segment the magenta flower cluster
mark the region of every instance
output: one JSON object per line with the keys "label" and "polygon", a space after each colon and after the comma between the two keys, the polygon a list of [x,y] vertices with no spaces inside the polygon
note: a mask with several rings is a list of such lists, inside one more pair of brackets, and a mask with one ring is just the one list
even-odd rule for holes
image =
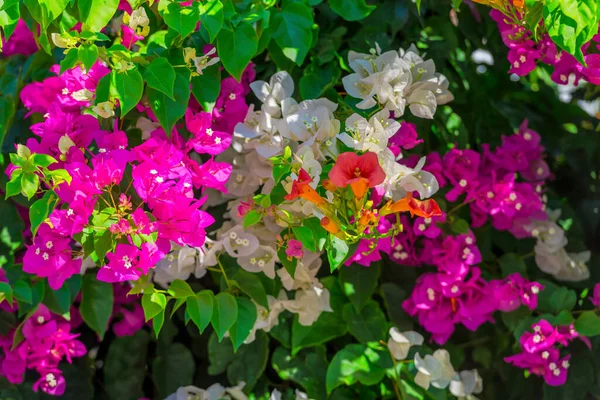
{"label": "magenta flower cluster", "polygon": [[21,93],[22,103],[32,112],[43,114],[45,120],[30,127],[37,137],[27,140],[27,147],[34,153],[48,154],[59,161],[49,168],[65,168],[73,179],[70,184],[64,182],[55,190],[60,201],[49,217],[49,224],[42,223],[32,245],[28,248],[23,261],[23,271],[48,279],[50,286],[57,290],[67,278],[81,271],[83,251],[79,250],[83,235],[89,235],[97,226],[92,227],[92,216],[102,212],[106,214],[105,220],[116,220],[107,228],[117,246],[105,256],[108,262],[99,261],[98,279],[107,282],[135,280],[144,275],[171,250],[171,243],[200,247],[205,242],[205,228],[214,222],[213,217],[200,209],[204,201],[194,199],[208,187],[223,192],[232,168],[230,164],[215,161],[213,157],[228,148],[231,142],[233,125],[243,120],[248,108],[244,98],[249,92],[249,81],[254,78],[253,66],[248,67],[240,84],[232,78],[225,78],[213,113],[203,112],[197,103],[191,102],[185,118],[186,137],[178,132],[184,127],[179,125],[168,135],[159,126],[150,108],[141,103],[136,108],[147,116],[145,124],[140,126],[144,141],[136,146],[130,146],[127,134],[115,123],[111,133],[101,129],[97,118],[83,111],[91,106],[96,88],[101,78],[111,71],[98,62],[87,73],[78,67],[58,75],[58,65],[51,70],[57,75],[26,86]]}
{"label": "magenta flower cluster", "polygon": [[490,14],[492,18],[496,22],[503,41],[508,48],[508,60],[512,66],[509,72],[521,76],[525,76],[535,69],[537,63],[541,62],[555,68],[550,78],[557,84],[565,85],[569,83],[570,75],[574,76],[573,84],[577,85],[581,78],[595,85],[600,84],[600,54],[596,54],[600,43],[600,35],[595,35],[590,42],[584,44],[581,48],[585,62],[587,66],[582,65],[574,56],[557,48],[557,47],[548,34],[544,34],[537,42],[533,40],[533,34],[525,28],[522,24],[518,24],[508,18],[498,10],[492,10]]}
{"label": "magenta flower cluster", "polygon": [[35,392],[39,390],[52,395],[62,395],[66,387],[66,383],[58,364],[64,359],[71,363],[73,358],[81,357],[86,354],[86,348],[80,341],[75,339],[80,335],[71,333],[71,325],[65,319],[50,312],[47,307],[41,304],[33,315],[24,322],[22,329],[23,341],[12,350],[15,333],[14,329],[9,335],[0,338],[0,345],[4,353],[0,361],[0,372],[10,383],[17,384],[22,383],[27,369],[35,370],[41,377],[32,385]]}
{"label": "magenta flower cluster", "polygon": [[520,368],[526,369],[530,374],[542,376],[547,384],[553,386],[560,386],[566,382],[569,365],[570,354],[562,356],[559,346],[567,346],[570,342],[576,338],[583,340],[591,350],[591,344],[587,338],[579,336],[572,324],[568,326],[553,326],[547,321],[543,319],[532,325],[533,332],[524,332],[519,341],[522,352],[512,356],[505,358],[505,361],[514,365]]}

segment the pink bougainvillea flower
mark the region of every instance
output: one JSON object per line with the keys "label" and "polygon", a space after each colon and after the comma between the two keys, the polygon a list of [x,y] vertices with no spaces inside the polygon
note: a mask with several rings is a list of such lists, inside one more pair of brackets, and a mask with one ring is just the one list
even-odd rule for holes
{"label": "pink bougainvillea flower", "polygon": [[286,254],[288,257],[301,259],[304,255],[303,247],[301,242],[298,240],[294,239],[290,239],[287,243]]}
{"label": "pink bougainvillea flower", "polygon": [[210,113],[202,112],[195,114],[190,110],[188,110],[185,117],[187,129],[195,136],[188,141],[188,147],[193,147],[196,152],[209,154],[213,155],[221,153],[231,145],[231,135],[227,133],[212,129],[212,117]]}
{"label": "pink bougainvillea flower", "polygon": [[329,178],[332,184],[342,188],[349,185],[357,198],[363,198],[367,190],[381,184],[385,178],[385,173],[380,165],[376,154],[372,152],[367,152],[360,156],[352,152],[347,152],[339,155],[334,166],[329,173]]}

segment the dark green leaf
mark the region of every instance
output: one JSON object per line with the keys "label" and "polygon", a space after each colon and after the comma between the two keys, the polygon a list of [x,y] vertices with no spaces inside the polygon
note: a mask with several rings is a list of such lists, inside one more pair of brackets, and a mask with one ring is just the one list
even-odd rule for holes
{"label": "dark green leaf", "polygon": [[202,75],[196,76],[191,79],[192,87],[192,93],[198,102],[201,104],[205,111],[212,112],[214,106],[217,98],[220,92],[221,82],[221,74],[219,65],[213,65],[204,69]]}
{"label": "dark green leaf", "polygon": [[388,326],[385,315],[377,303],[370,299],[358,313],[352,304],[345,304],[343,311],[343,317],[347,324],[349,332],[361,343],[376,342],[381,340],[385,340],[387,336]]}
{"label": "dark green leaf", "polygon": [[[373,5],[367,5],[366,0],[330,0],[329,3],[332,10],[337,14],[341,16],[344,20],[349,21],[357,21],[365,18],[377,7]],[[418,9],[421,4],[417,4]]]}
{"label": "dark green leaf", "polygon": [[144,71],[143,77],[149,87],[153,88],[166,95],[170,98],[174,100],[174,89],[176,74],[174,69],[166,58],[162,57],[158,57],[149,64]]}
{"label": "dark green leaf", "polygon": [[199,3],[199,12],[201,24],[205,28],[209,35],[211,43],[213,42],[217,35],[220,31],[222,27],[224,19],[223,5],[220,0],[210,0],[203,4]]}
{"label": "dark green leaf", "polygon": [[108,322],[111,316],[113,307],[113,289],[111,284],[103,282],[97,280],[95,274],[87,274],[83,277],[82,290],[81,292],[82,296],[80,307],[80,312],[82,317],[86,324],[102,338],[103,338],[108,326]]}
{"label": "dark green leaf", "polygon": [[219,57],[225,68],[235,79],[239,81],[245,68],[257,51],[258,41],[258,37],[253,27],[249,23],[241,22],[234,30],[222,29],[217,37],[217,49]]}
{"label": "dark green leaf", "polygon": [[357,311],[360,311],[364,305],[368,302],[376,289],[380,273],[380,267],[379,263],[374,263],[369,266],[365,266],[354,264],[348,267],[342,267],[339,274],[340,284],[344,292],[349,298]]}
{"label": "dark green leaf", "polygon": [[229,331],[230,336],[235,353],[238,349],[248,337],[257,319],[257,309],[254,303],[246,297],[237,297],[237,305],[238,313],[237,319]]}
{"label": "dark green leaf", "polygon": [[176,2],[171,2],[163,12],[163,17],[166,24],[172,29],[180,34],[183,39],[195,30],[196,26],[200,19],[198,11],[198,8],[194,7],[182,6]]}
{"label": "dark green leaf", "polygon": [[302,64],[311,46],[313,35],[312,30],[313,20],[312,9],[301,3],[296,3],[288,2],[281,10],[273,16],[272,27],[273,31],[272,36],[280,48],[284,55],[298,65]]}
{"label": "dark green leaf", "polygon": [[186,311],[198,328],[201,334],[206,328],[212,319],[214,304],[214,296],[212,292],[208,290],[203,290],[195,295],[194,297],[188,297],[186,300]]}
{"label": "dark green leaf", "polygon": [[138,399],[144,397],[143,385],[144,383],[144,378],[147,373],[147,356],[148,346],[150,339],[148,332],[142,329],[137,332],[132,336],[117,337],[110,345],[103,370],[104,371],[105,387],[107,393],[110,399]]}
{"label": "dark green leaf", "polygon": [[114,70],[111,72],[110,89],[110,94],[120,100],[121,119],[138,104],[142,97],[144,84],[142,77],[137,68],[136,68],[120,73]]}
{"label": "dark green leaf", "polygon": [[177,74],[175,80],[174,93],[175,101],[171,100],[168,96],[161,92],[152,88],[148,88],[147,95],[150,105],[156,117],[169,137],[176,122],[185,114],[189,100],[190,94],[189,80],[181,74]]}
{"label": "dark green leaf", "polygon": [[600,334],[600,319],[594,311],[584,311],[575,321],[574,326],[577,332],[583,336],[590,337],[595,336]]}
{"label": "dark green leaf", "polygon": [[19,280],[13,285],[14,297],[19,301],[31,304],[32,302],[32,292],[29,283],[24,280]]}

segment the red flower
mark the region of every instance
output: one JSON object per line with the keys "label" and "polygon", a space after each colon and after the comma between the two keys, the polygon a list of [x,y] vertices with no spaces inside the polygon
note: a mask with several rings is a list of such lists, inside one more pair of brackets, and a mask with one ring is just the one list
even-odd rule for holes
{"label": "red flower", "polygon": [[406,197],[393,203],[391,201],[380,209],[380,215],[383,216],[394,213],[410,211],[412,217],[415,215],[425,218],[429,218],[442,215],[442,213],[436,201],[432,199],[422,200],[415,199],[409,191],[406,196]]}
{"label": "red flower", "polygon": [[340,155],[329,174],[330,182],[337,187],[345,187],[349,184],[354,194],[357,198],[362,198],[368,189],[376,186],[382,183],[385,178],[385,174],[378,161],[377,154],[368,152],[360,156],[352,152],[347,152]]}
{"label": "red flower", "polygon": [[325,204],[325,200],[310,186],[312,179],[308,173],[304,169],[300,169],[297,180],[293,181],[291,193],[285,196],[285,200],[293,200],[299,197],[303,198],[317,205]]}

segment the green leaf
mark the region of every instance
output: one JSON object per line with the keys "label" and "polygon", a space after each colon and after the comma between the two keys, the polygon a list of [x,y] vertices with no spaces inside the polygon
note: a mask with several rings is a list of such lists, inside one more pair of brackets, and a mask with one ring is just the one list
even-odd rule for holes
{"label": "green leaf", "polygon": [[32,302],[32,291],[29,283],[24,280],[19,280],[15,282],[13,287],[14,297],[19,301],[31,304]]}
{"label": "green leaf", "polygon": [[210,42],[213,42],[223,25],[224,19],[223,5],[220,0],[210,0],[203,4],[198,4],[200,19],[202,25],[209,34]]}
{"label": "green leaf", "polygon": [[322,279],[322,284],[330,291],[330,306],[334,312],[322,312],[318,319],[310,326],[303,326],[298,321],[298,317],[295,316],[292,328],[292,353],[295,354],[303,348],[318,345],[344,335],[347,330],[347,325],[342,316],[344,305],[347,304],[347,299],[335,277],[330,276]]}
{"label": "green leaf", "polygon": [[202,334],[210,322],[213,314],[214,302],[214,296],[212,291],[208,290],[203,290],[195,295],[194,297],[188,297],[186,300],[186,311],[189,315],[194,323]]}
{"label": "green leaf", "polygon": [[50,46],[46,32],[46,30],[52,21],[53,21],[60,16],[67,6],[70,0],[24,0],[23,3],[25,4],[31,15],[41,26],[41,30],[39,40],[40,45],[44,48],[47,53],[50,53]]}
{"label": "green leaf", "polygon": [[204,109],[206,112],[212,112],[218,96],[220,92],[221,82],[221,76],[220,67],[217,65],[213,65],[204,69],[202,75],[196,76],[191,79],[192,87],[192,93],[196,99]]}
{"label": "green leaf", "polygon": [[154,333],[157,339],[164,323],[165,315],[165,311],[163,308],[157,315],[153,317],[152,321],[152,325]]}
{"label": "green leaf", "polygon": [[328,232],[321,226],[319,218],[315,217],[305,219],[304,225],[312,230],[313,235],[317,250],[321,251],[326,244]]}
{"label": "green leaf", "polygon": [[162,57],[158,57],[151,62],[146,68],[143,75],[144,79],[149,87],[153,88],[163,93],[173,100],[175,100],[174,95],[174,89],[176,74],[174,69],[166,58]]}
{"label": "green leaf", "polygon": [[180,279],[176,279],[169,285],[168,293],[176,299],[181,298],[186,298],[190,296],[195,296],[195,294],[191,288],[188,283]]}
{"label": "green leaf", "polygon": [[337,83],[341,75],[341,72],[336,63],[329,63],[323,66],[316,66],[313,64],[305,70],[304,74],[300,80],[299,87],[302,98],[309,99],[315,99],[321,97],[326,91]]}
{"label": "green leaf", "polygon": [[38,189],[39,185],[39,176],[34,173],[25,173],[21,175],[21,191],[23,195],[30,199],[35,195]]}
{"label": "green leaf", "polygon": [[140,72],[135,68],[121,73],[114,70],[111,72],[110,85],[110,93],[112,96],[120,101],[121,119],[138,104],[142,97],[144,84]]}
{"label": "green leaf", "polygon": [[7,300],[9,304],[13,304],[13,291],[11,287],[8,283],[4,282],[0,282],[0,292],[2,295],[0,302],[0,304],[5,300]]}
{"label": "green leaf", "polygon": [[348,330],[360,343],[376,342],[387,339],[388,324],[386,320],[385,315],[375,300],[369,300],[358,313],[352,304],[345,304],[343,311],[343,317],[348,325]]}
{"label": "green leaf", "polygon": [[215,296],[213,311],[211,322],[220,341],[221,341],[228,330],[236,321],[238,312],[236,299],[230,293],[221,292]]}
{"label": "green leaf", "polygon": [[[377,7],[374,5],[367,5],[366,0],[330,0],[329,3],[330,6],[333,11],[347,21],[357,21],[366,18]],[[420,0],[419,0],[417,6],[420,9]]]}
{"label": "green leaf", "polygon": [[385,375],[385,370],[392,367],[392,361],[388,351],[379,351],[362,344],[350,344],[345,347],[334,356],[327,370],[326,381],[327,393],[330,394],[337,387],[341,385],[352,385],[359,382],[367,386],[375,385],[381,381]]}
{"label": "green leaf", "polygon": [[366,267],[355,263],[348,267],[343,267],[339,274],[340,284],[345,294],[351,301],[357,311],[360,311],[365,304],[370,300],[376,288],[380,274],[380,266],[378,262]]}
{"label": "green leaf", "polygon": [[78,0],[77,3],[79,11],[80,20],[83,24],[88,26],[93,31],[98,32],[106,26],[114,15],[119,4],[119,0]]}
{"label": "green leaf", "polygon": [[577,300],[577,296],[575,291],[567,289],[566,287],[559,287],[552,295],[550,299],[550,303],[556,313],[563,310],[569,311],[573,309],[575,305]]}
{"label": "green leaf", "polygon": [[231,279],[235,280],[242,291],[250,297],[257,303],[263,307],[268,308],[268,301],[267,294],[265,288],[257,274],[246,271],[240,268],[232,277]]}
{"label": "green leaf", "polygon": [[600,319],[594,311],[584,311],[575,321],[574,326],[577,332],[582,335],[588,337],[592,337],[600,334]]}
{"label": "green leaf", "polygon": [[98,58],[98,47],[94,44],[84,44],[78,47],[78,55],[79,59],[83,64],[87,71],[89,71],[93,65],[94,65]]}
{"label": "green leaf", "polygon": [[182,6],[176,2],[171,2],[163,12],[163,17],[166,24],[172,29],[180,34],[183,39],[195,30],[196,26],[200,19],[198,11],[198,8],[194,7]]}
{"label": "green leaf", "polygon": [[58,196],[52,191],[48,190],[41,199],[34,202],[31,206],[29,211],[29,215],[31,224],[31,232],[35,238],[37,231],[39,227],[48,217],[53,211],[58,200]]}
{"label": "green leaf", "polygon": [[132,336],[117,337],[110,345],[104,368],[105,388],[109,399],[138,399],[144,397],[143,385],[145,376],[148,372],[147,367],[147,352],[149,347],[150,339],[148,332],[142,329],[138,331]]}
{"label": "green leaf", "polygon": [[159,353],[152,363],[152,377],[158,391],[157,398],[163,399],[176,392],[179,387],[188,386],[192,384],[196,368],[196,364],[192,353],[186,346],[181,343],[173,343],[164,351]]}
{"label": "green leaf", "polygon": [[498,259],[498,261],[501,269],[504,277],[505,277],[513,273],[518,273],[524,276],[527,276],[526,265],[523,259],[520,255],[513,253],[507,253]]}
{"label": "green leaf", "polygon": [[162,92],[152,88],[148,88],[147,95],[150,105],[156,117],[169,137],[175,124],[185,114],[189,100],[190,92],[189,82],[187,78],[180,74],[176,74],[174,89],[174,96],[175,100],[172,100]]}
{"label": "green leaf", "polygon": [[217,37],[217,46],[218,55],[226,70],[239,82],[243,72],[257,51],[258,45],[258,37],[252,25],[245,22],[240,22],[234,30],[222,29]]}
{"label": "green leaf", "polygon": [[104,265],[104,261],[105,257],[108,252],[113,250],[114,246],[114,237],[111,232],[107,228],[99,237],[98,235],[99,231],[94,234],[94,243],[93,241],[94,249],[94,253],[96,260],[99,265]]}
{"label": "green leaf", "polygon": [[244,228],[247,228],[260,222],[262,218],[262,216],[259,212],[255,210],[250,210],[244,217]]}
{"label": "green leaf", "polygon": [[[244,382],[246,383],[244,390],[251,392],[257,381],[263,374],[266,368],[269,356],[269,338],[267,334],[261,330],[256,333],[256,339],[251,343],[242,345],[238,350],[231,363],[227,368],[227,377],[229,382],[234,385]],[[231,348],[230,343],[225,344]]]}
{"label": "green leaf", "polygon": [[314,23],[312,9],[301,3],[294,3],[290,2],[285,5],[280,12],[276,13],[273,17],[272,26],[273,31],[272,36],[285,56],[300,66],[304,61],[312,44],[313,36],[312,27]]}
{"label": "green leaf", "polygon": [[103,338],[108,326],[108,322],[112,314],[113,304],[113,289],[111,284],[97,280],[95,274],[86,274],[83,278],[82,288],[81,292],[82,298],[80,306],[80,312],[82,317],[86,324],[102,338]]}
{"label": "green leaf", "polygon": [[54,157],[44,154],[32,154],[31,157],[33,165],[43,167],[47,167],[52,164],[57,163],[57,161]]}
{"label": "green leaf", "polygon": [[[20,18],[19,0],[0,0],[0,27],[2,28],[4,40],[8,41],[12,35],[17,24]],[[1,51],[1,45],[0,48]]]}
{"label": "green leaf", "polygon": [[456,234],[467,234],[469,231],[469,225],[464,219],[458,218],[451,225],[452,232]]}
{"label": "green leaf", "polygon": [[391,282],[381,283],[380,290],[385,303],[387,314],[391,322],[401,331],[412,330],[414,326],[413,320],[406,314],[402,308],[402,307],[397,306],[407,299],[407,292],[397,284]]}
{"label": "green leaf", "polygon": [[74,67],[77,63],[79,59],[79,52],[77,48],[73,48],[69,49],[66,55],[62,61],[60,63],[60,74],[64,73],[67,70],[69,70]]}
{"label": "green leaf", "polygon": [[146,322],[163,312],[166,306],[167,302],[166,296],[161,293],[154,292],[152,293],[145,293],[142,297],[142,305],[144,312]]}
{"label": "green leaf", "polygon": [[293,227],[292,230],[296,239],[302,243],[303,247],[307,249],[312,252],[317,252],[317,244],[315,238],[311,229],[305,226],[300,226],[298,227]]}
{"label": "green leaf", "polygon": [[330,246],[327,250],[327,254],[330,266],[330,271],[332,272],[339,268],[347,259],[353,255],[358,247],[359,242],[354,243],[349,245],[346,241],[340,239],[333,235],[329,235],[330,241]]}
{"label": "green leaf", "polygon": [[66,314],[70,311],[70,307],[72,303],[72,297],[69,285],[65,284],[57,290],[53,290],[49,287],[47,287],[45,292],[44,303],[54,312],[60,315]]}
{"label": "green leaf", "polygon": [[321,399],[325,397],[325,379],[328,362],[326,356],[326,350],[324,346],[317,346],[313,348],[304,350],[294,356],[286,349],[282,347],[278,347],[273,353],[271,360],[272,366],[282,380],[295,382],[302,386],[310,399]]}
{"label": "green leaf", "polygon": [[252,301],[245,297],[237,297],[238,318],[229,330],[230,336],[235,353],[238,349],[248,337],[257,319],[257,310],[256,306]]}

